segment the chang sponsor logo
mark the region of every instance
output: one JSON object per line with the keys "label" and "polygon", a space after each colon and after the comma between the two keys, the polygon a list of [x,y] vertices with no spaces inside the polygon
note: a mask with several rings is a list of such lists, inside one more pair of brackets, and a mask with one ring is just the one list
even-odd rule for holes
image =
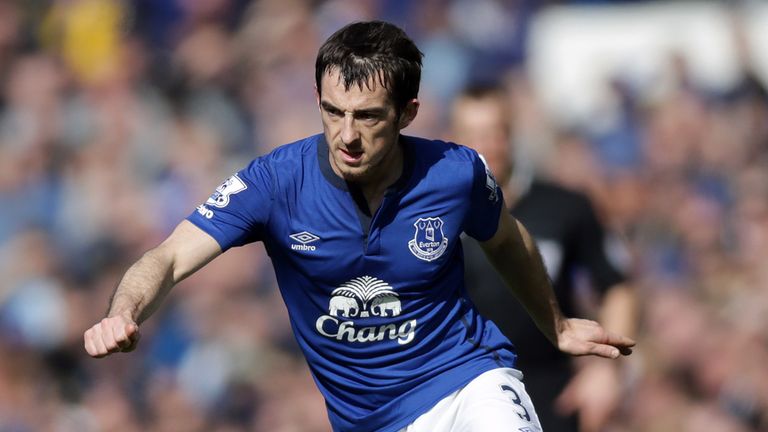
{"label": "chang sponsor logo", "polygon": [[396,340],[398,344],[403,345],[410,343],[415,337],[417,323],[415,319],[375,326],[365,326],[344,318],[362,319],[372,317],[396,317],[400,315],[402,309],[398,294],[385,282],[370,276],[363,276],[351,280],[341,285],[332,292],[329,302],[329,314],[320,316],[316,322],[316,330],[323,336],[341,341],[364,343],[369,343],[387,340]]}
{"label": "chang sponsor logo", "polygon": [[398,344],[405,345],[409,343],[414,339],[417,322],[415,319],[405,321],[399,324],[387,324],[378,326],[356,327],[355,323],[351,321],[342,321],[329,315],[323,315],[316,321],[316,330],[323,336],[341,341],[367,343],[388,340],[397,340]]}

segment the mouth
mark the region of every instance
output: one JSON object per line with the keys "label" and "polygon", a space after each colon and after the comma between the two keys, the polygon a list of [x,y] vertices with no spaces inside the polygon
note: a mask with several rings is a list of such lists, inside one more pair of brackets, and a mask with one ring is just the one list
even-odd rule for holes
{"label": "mouth", "polygon": [[339,149],[343,159],[346,163],[351,164],[359,164],[362,159],[363,155],[363,151],[356,151],[345,149]]}

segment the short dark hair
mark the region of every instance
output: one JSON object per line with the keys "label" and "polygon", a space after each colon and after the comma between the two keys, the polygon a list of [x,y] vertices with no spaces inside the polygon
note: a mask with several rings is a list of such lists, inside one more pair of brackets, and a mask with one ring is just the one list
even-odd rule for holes
{"label": "short dark hair", "polygon": [[316,59],[315,70],[316,85],[319,93],[321,92],[321,82],[323,75],[337,67],[347,90],[355,83],[361,90],[364,86],[370,86],[371,79],[377,79],[379,83],[388,90],[399,113],[404,108],[408,101],[418,96],[423,54],[403,30],[392,24],[380,21],[352,23],[335,32],[320,48]]}
{"label": "short dark hair", "polygon": [[495,98],[504,99],[506,96],[506,89],[502,84],[495,82],[490,82],[482,81],[480,82],[472,82],[462,89],[459,95],[460,98],[475,99]]}
{"label": "short dark hair", "polygon": [[464,87],[456,98],[456,100],[471,100],[475,101],[486,100],[497,102],[507,117],[512,115],[512,108],[509,101],[506,87],[501,83],[493,81],[488,82],[482,81],[471,83]]}
{"label": "short dark hair", "polygon": [[455,100],[460,101],[468,100],[471,101],[488,101],[498,104],[499,109],[501,109],[503,118],[505,118],[505,126],[510,134],[513,128],[512,119],[513,109],[509,100],[507,89],[502,83],[494,81],[481,81],[479,82],[473,82],[464,87]]}

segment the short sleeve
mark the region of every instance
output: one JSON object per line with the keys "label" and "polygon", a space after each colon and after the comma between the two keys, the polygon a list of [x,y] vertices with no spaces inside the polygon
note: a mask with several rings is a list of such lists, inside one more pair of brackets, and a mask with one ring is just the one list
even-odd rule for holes
{"label": "short sleeve", "polygon": [[187,220],[203,230],[214,238],[223,250],[242,245],[263,239],[268,222],[273,200],[274,180],[266,156],[255,160],[247,167],[225,180],[204,203],[197,207]]}
{"label": "short sleeve", "polygon": [[501,190],[483,157],[472,150],[473,158],[473,176],[469,202],[470,207],[464,223],[464,231],[470,236],[481,242],[490,239],[495,234],[498,227],[499,216],[503,206],[503,198]]}

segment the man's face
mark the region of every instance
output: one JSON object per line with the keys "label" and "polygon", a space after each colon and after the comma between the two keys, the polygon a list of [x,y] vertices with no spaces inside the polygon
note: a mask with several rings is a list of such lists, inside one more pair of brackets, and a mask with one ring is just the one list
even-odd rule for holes
{"label": "man's face", "polygon": [[488,97],[479,99],[467,98],[461,98],[454,103],[451,118],[452,140],[472,148],[484,156],[496,179],[501,183],[505,183],[511,174],[511,156],[509,119],[505,117],[506,112],[497,100],[493,98]]}
{"label": "man's face", "polygon": [[388,181],[390,176],[400,174],[390,172],[398,168],[400,149],[397,144],[400,130],[409,124],[415,115],[418,104],[417,100],[411,100],[405,110],[398,116],[394,105],[387,90],[377,81],[372,81],[370,87],[364,85],[362,89],[353,84],[347,92],[336,68],[323,76],[318,101],[325,135],[330,151],[330,162],[334,172],[346,180],[353,182],[361,182]]}

